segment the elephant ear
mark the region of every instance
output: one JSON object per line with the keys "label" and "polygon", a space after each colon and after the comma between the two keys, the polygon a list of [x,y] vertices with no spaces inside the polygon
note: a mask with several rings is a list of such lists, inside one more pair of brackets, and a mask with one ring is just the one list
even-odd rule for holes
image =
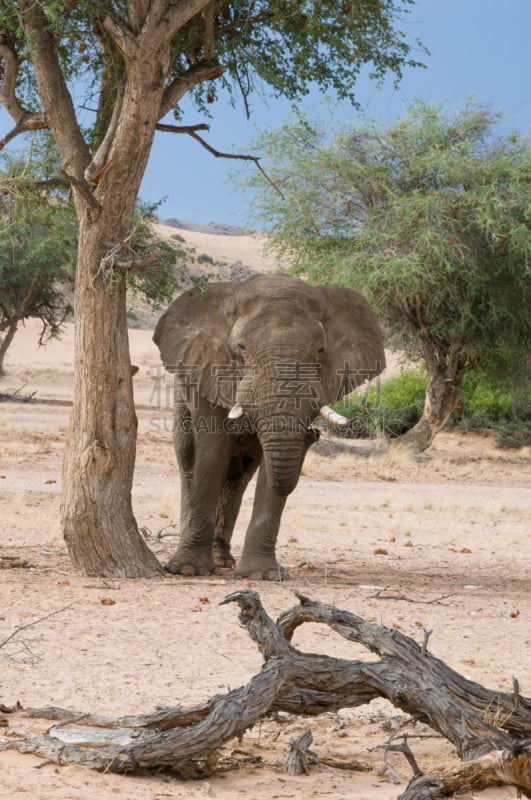
{"label": "elephant ear", "polygon": [[230,325],[225,313],[225,306],[232,296],[235,286],[230,283],[210,283],[205,291],[196,289],[182,294],[170,305],[157,324],[153,338],[159,349],[162,362],[168,371],[176,374],[177,381],[183,389],[187,403],[198,392],[201,397],[207,398],[212,405],[223,405],[230,408],[234,402],[229,395],[235,392],[235,386],[231,393],[230,388],[235,382],[236,367],[232,363],[227,344]]}
{"label": "elephant ear", "polygon": [[327,338],[327,350],[321,365],[321,383],[324,402],[328,404],[339,401],[344,395],[350,393],[365,382],[377,376],[385,367],[385,354],[383,342],[383,334],[377,317],[366,299],[360,293],[338,286],[323,286],[318,288],[324,295],[326,312],[323,322]]}

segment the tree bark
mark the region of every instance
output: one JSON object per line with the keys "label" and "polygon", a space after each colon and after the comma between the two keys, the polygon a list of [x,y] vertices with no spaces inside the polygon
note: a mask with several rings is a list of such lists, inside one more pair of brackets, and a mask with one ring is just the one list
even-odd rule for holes
{"label": "tree bark", "polygon": [[85,218],[81,225],[75,300],[76,317],[74,399],[63,469],[63,489],[61,513],[65,541],[74,567],[87,575],[134,577],[147,576],[162,572],[160,565],[140,535],[132,509],[131,496],[135,457],[137,421],[135,412],[127,330],[124,275],[111,273],[106,277],[100,269],[102,256],[100,242],[111,241],[107,215],[101,214],[96,224]]}
{"label": "tree bark", "polygon": [[18,328],[19,318],[14,320],[10,320],[7,330],[0,342],[0,376],[5,375],[4,362],[6,353],[15,335]]}
{"label": "tree bark", "polygon": [[[430,777],[415,774],[401,800],[437,800],[469,784],[480,790],[496,784],[515,784],[527,797],[531,794],[531,699],[491,691],[461,676],[408,637],[394,630],[371,624],[353,614],[300,596],[300,605],[285,612],[276,624],[266,614],[255,591],[247,589],[230,594],[223,602],[237,602],[241,608],[240,619],[266,660],[261,672],[244,686],[188,710],[177,708],[160,710],[150,714],[111,719],[54,708],[31,711],[31,716],[64,721],[63,727],[54,727],[48,735],[27,739],[4,740],[0,748],[34,753],[58,763],[78,763],[94,769],[123,772],[141,769],[169,768],[184,778],[199,777],[215,770],[217,748],[255,724],[263,715],[280,710],[309,715],[356,706],[381,696],[430,726],[454,743],[466,763],[453,770]],[[345,638],[361,643],[380,658],[374,662],[350,661],[297,651],[289,642],[294,630],[306,621],[326,624]],[[496,725],[485,721],[485,708],[497,708]]]}
{"label": "tree bark", "polygon": [[518,787],[517,797],[522,796],[531,799],[531,740],[523,743],[514,745],[511,749],[489,753],[481,758],[465,763],[454,769],[443,770],[437,777],[417,776],[410,781],[404,793],[399,796],[398,800],[443,800],[443,798],[453,797],[464,788],[468,790],[481,791],[504,783]]}
{"label": "tree bark", "polygon": [[462,386],[466,368],[463,357],[451,354],[441,353],[435,344],[424,343],[423,350],[429,376],[429,380],[426,392],[423,413],[416,425],[400,437],[400,441],[418,452],[426,450],[432,443],[437,433],[443,429],[452,413],[457,408],[462,396]]}
{"label": "tree bark", "polygon": [[[74,566],[87,575],[123,577],[148,577],[164,571],[141,537],[132,509],[131,495],[135,458],[137,421],[135,412],[126,315],[126,286],[124,269],[118,265],[120,246],[128,234],[140,183],[150,151],[162,95],[162,84],[156,92],[146,66],[143,81],[131,78],[124,94],[119,122],[108,155],[107,168],[94,189],[94,199],[99,208],[78,197],[79,240],[75,298],[75,365],[73,406],[63,473],[62,521],[65,540]],[[156,69],[156,58],[152,55],[145,63]],[[129,148],[130,137],[135,138],[135,148]],[[152,126],[143,123],[152,118]]]}

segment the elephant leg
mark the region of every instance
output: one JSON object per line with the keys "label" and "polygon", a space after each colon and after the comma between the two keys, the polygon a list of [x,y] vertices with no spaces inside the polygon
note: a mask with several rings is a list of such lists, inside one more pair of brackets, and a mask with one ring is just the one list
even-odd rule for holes
{"label": "elephant leg", "polygon": [[287,577],[287,571],[277,563],[275,552],[276,542],[280,525],[281,516],[284,509],[287,497],[274,494],[267,480],[265,464],[262,464],[259,471],[255,492],[255,496],[251,520],[246,533],[241,560],[235,571],[236,576],[247,577],[262,580],[278,580]]}
{"label": "elephant leg", "polygon": [[[252,516],[245,538],[241,561],[235,571],[236,576],[265,580],[283,580],[290,577],[288,571],[279,564],[276,558],[276,543],[282,514],[288,497],[274,494],[267,480],[265,464],[262,464],[258,475]],[[305,438],[300,466],[301,470],[307,452],[311,445],[319,439],[319,431],[309,428]]]}
{"label": "elephant leg", "polygon": [[195,457],[195,443],[192,428],[192,418],[189,409],[182,405],[175,408],[173,438],[175,454],[180,473],[181,493],[180,515],[181,523],[180,529],[184,530],[186,526],[186,516],[190,507],[190,497],[192,482]]}
{"label": "elephant leg", "polygon": [[214,563],[219,567],[231,567],[235,565],[235,560],[231,553],[230,548],[231,539],[245,489],[258,468],[260,463],[261,453],[260,447],[256,443],[255,452],[249,452],[246,458],[233,459],[229,468],[228,477],[222,488],[216,511],[216,522],[213,551]]}
{"label": "elephant leg", "polygon": [[[226,479],[228,467],[231,459],[233,444],[232,438],[222,433],[197,433],[193,434],[193,464],[185,459],[183,464],[183,451],[178,459],[181,470],[181,535],[178,549],[165,567],[170,573],[188,575],[207,575],[213,573],[215,566],[212,555],[217,506],[222,487]],[[186,454],[191,457],[192,447],[188,441]],[[192,466],[191,471],[182,468]]]}

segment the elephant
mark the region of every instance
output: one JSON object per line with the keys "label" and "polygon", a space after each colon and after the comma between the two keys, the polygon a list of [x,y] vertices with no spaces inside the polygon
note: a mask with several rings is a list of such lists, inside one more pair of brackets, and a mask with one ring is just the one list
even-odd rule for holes
{"label": "elephant", "polygon": [[258,469],[252,514],[236,576],[270,580],[286,578],[288,573],[277,561],[275,550],[281,517],[287,498],[296,486],[307,450],[320,435],[311,424],[319,414],[340,427],[348,422],[328,406],[359,385],[379,374],[385,366],[383,335],[376,315],[362,294],[337,285],[314,286],[285,274],[256,275],[240,283],[214,282],[179,295],[160,318],[153,337],[166,370],[174,375],[174,446],[181,477],[180,543],[165,569],[177,575],[211,575],[216,568],[236,566],[229,546],[245,488]]}

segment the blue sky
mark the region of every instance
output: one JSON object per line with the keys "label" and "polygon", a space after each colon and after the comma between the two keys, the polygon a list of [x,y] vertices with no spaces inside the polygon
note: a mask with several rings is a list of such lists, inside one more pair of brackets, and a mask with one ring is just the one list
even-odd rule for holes
{"label": "blue sky", "polygon": [[[431,54],[421,59],[428,69],[408,69],[397,91],[390,80],[379,90],[368,79],[359,84],[358,99],[366,115],[384,121],[391,120],[401,115],[411,100],[418,96],[434,101],[447,100],[449,108],[460,108],[469,95],[503,112],[505,129],[531,133],[531,0],[418,0],[402,26],[412,40],[421,39]],[[239,225],[248,223],[248,197],[231,182],[229,174],[235,171],[235,163],[214,158],[186,136],[158,133],[141,190],[142,199],[154,201],[167,197],[159,212],[162,218],[174,217],[198,223],[213,221]],[[289,113],[290,103],[272,100],[267,107],[257,96],[253,101],[253,117],[247,122],[242,108],[231,109],[218,103],[206,139],[216,149],[227,152],[252,153],[250,142],[262,126],[277,126]],[[356,118],[356,112],[342,105],[335,110],[338,122]],[[319,114],[322,103],[317,93],[306,102],[304,107]],[[205,121],[192,113],[183,122]]]}
{"label": "blue sky", "polygon": [[[385,122],[400,116],[411,100],[418,96],[435,101],[445,100],[450,108],[460,108],[468,96],[488,104],[505,114],[504,129],[531,133],[531,49],[529,42],[531,27],[531,0],[425,0],[417,0],[401,26],[411,40],[420,39],[430,51],[430,55],[419,56],[428,69],[407,69],[397,90],[390,80],[379,90],[367,79],[359,83],[358,98],[364,114]],[[237,162],[215,158],[189,137],[158,132],[141,190],[142,199],[153,202],[165,199],[158,212],[162,218],[174,217],[198,223],[214,221],[239,225],[248,223],[248,198],[229,178]],[[252,101],[253,115],[249,122],[242,107],[233,108],[219,101],[212,107],[213,119],[205,120],[190,108],[183,123],[210,122],[211,128],[204,138],[219,151],[243,153],[254,152],[249,144],[263,126],[277,126],[289,115],[290,103],[273,99],[267,104],[257,96]],[[356,119],[357,113],[346,105],[336,106],[335,117],[339,123]],[[324,110],[322,100],[316,91],[304,104],[305,109],[317,115]],[[6,114],[0,114],[0,128],[11,127]]]}

